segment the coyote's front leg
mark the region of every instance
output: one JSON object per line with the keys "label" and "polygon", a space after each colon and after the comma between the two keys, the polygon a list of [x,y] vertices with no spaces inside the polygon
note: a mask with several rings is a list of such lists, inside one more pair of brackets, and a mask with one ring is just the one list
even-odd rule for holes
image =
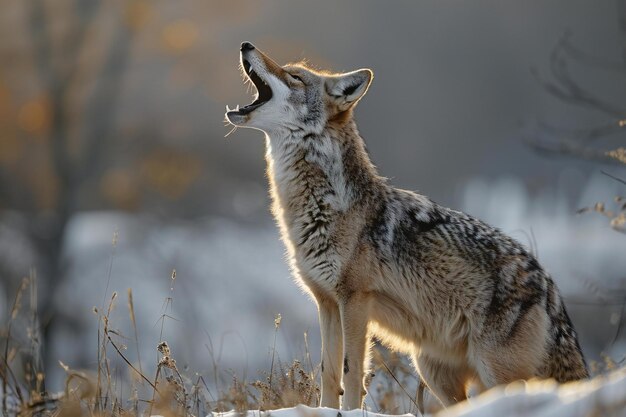
{"label": "coyote's front leg", "polygon": [[368,355],[369,344],[367,330],[369,311],[369,300],[367,296],[356,293],[349,296],[347,299],[340,303],[340,309],[344,341],[344,350],[343,379],[345,391],[342,406],[344,410],[358,409],[362,407],[363,398],[366,393],[364,385],[364,372],[365,360]]}
{"label": "coyote's front leg", "polygon": [[342,347],[343,341],[341,323],[339,308],[335,300],[325,297],[316,296],[318,306],[322,345],[322,359],[321,368],[322,380],[321,407],[339,408],[339,398],[343,391],[341,387]]}

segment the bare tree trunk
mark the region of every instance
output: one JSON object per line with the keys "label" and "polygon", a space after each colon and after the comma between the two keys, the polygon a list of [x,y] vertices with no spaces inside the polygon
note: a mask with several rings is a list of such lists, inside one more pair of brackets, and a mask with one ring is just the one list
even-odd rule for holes
{"label": "bare tree trunk", "polygon": [[[59,182],[58,204],[54,211],[45,221],[44,234],[39,226],[30,233],[40,255],[45,297],[40,297],[40,310],[42,318],[42,345],[44,362],[47,367],[53,366],[56,362],[48,348],[58,324],[66,322],[80,323],[71,317],[60,316],[56,308],[58,292],[68,272],[68,259],[64,257],[63,249],[68,222],[79,209],[78,202],[81,186],[84,182],[97,176],[102,168],[100,159],[113,128],[116,105],[132,42],[132,32],[122,19],[108,50],[102,68],[98,71],[95,91],[89,100],[81,128],[82,154],[77,158],[72,158],[68,146],[70,125],[67,116],[67,94],[75,77],[76,65],[69,65],[64,73],[53,67],[53,51],[51,39],[46,31],[51,17],[47,14],[42,0],[32,0],[30,26],[34,44],[37,69],[50,98],[52,117],[50,137],[52,165]],[[77,14],[75,33],[65,48],[64,59],[71,64],[75,64],[84,42],[85,33],[95,20],[100,3],[92,0],[77,0],[75,7]],[[34,217],[42,216],[35,212]]]}

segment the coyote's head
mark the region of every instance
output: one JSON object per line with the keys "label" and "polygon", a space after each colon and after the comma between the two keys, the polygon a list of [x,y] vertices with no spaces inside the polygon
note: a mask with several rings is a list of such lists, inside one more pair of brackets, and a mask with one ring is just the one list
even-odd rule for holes
{"label": "coyote's head", "polygon": [[338,74],[316,71],[302,64],[289,64],[282,67],[250,43],[244,42],[241,46],[241,64],[246,76],[256,86],[257,96],[251,104],[231,111],[227,106],[226,119],[235,126],[254,128],[269,133],[287,130],[295,132],[310,133],[320,132],[330,121],[342,122],[349,119],[350,111],[366,92],[373,78],[373,72],[368,69],[362,69],[351,72]]}

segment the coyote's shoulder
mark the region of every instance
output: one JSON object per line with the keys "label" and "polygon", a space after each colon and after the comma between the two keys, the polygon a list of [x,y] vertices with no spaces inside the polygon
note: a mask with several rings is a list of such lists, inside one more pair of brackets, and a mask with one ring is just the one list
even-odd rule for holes
{"label": "coyote's shoulder", "polygon": [[554,282],[530,252],[502,232],[466,214],[440,206],[423,195],[392,187],[385,178],[379,176],[367,153],[352,116],[353,107],[363,97],[373,78],[369,69],[342,74],[320,73],[300,64],[280,66],[250,44],[242,44],[242,67],[259,91],[253,104],[227,112],[228,121],[238,126],[256,128],[266,133],[268,174],[273,201],[273,210],[289,253],[295,277],[317,302],[322,336],[322,406],[339,406],[342,376],[345,389],[343,408],[360,408],[364,394],[363,383],[370,336],[374,336],[389,347],[409,354],[429,389],[446,405],[466,398],[466,383],[473,379],[485,388],[515,380],[539,377],[567,381],[587,377],[586,367],[576,334]]}

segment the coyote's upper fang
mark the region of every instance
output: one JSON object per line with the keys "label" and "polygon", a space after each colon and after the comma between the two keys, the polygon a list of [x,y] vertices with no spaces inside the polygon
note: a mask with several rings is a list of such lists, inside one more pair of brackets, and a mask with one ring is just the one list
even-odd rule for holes
{"label": "coyote's upper fang", "polygon": [[250,62],[244,59],[242,61],[242,65],[247,76],[254,85],[257,91],[257,94],[253,102],[243,107],[239,108],[239,104],[234,111],[244,115],[249,113],[266,103],[272,98],[272,92],[271,88],[265,80],[258,75],[258,73],[253,70]]}

